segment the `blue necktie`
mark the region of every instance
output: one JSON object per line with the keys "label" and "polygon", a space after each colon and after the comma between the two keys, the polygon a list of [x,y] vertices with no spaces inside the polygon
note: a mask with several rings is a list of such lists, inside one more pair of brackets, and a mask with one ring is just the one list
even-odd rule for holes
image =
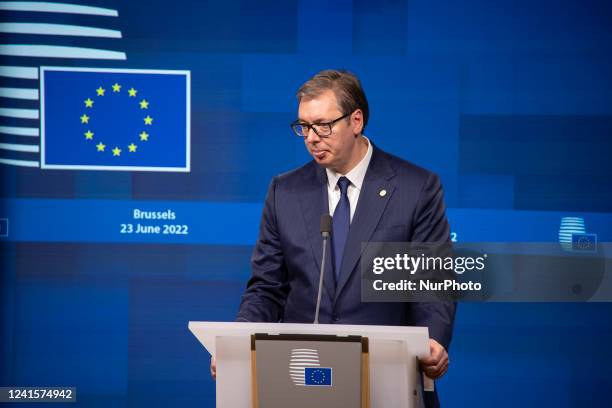
{"label": "blue necktie", "polygon": [[335,209],[332,219],[333,224],[332,237],[332,241],[334,260],[334,267],[336,282],[339,282],[340,270],[344,248],[348,235],[350,224],[350,204],[347,193],[350,182],[346,177],[340,177],[337,184],[341,192],[341,197]]}

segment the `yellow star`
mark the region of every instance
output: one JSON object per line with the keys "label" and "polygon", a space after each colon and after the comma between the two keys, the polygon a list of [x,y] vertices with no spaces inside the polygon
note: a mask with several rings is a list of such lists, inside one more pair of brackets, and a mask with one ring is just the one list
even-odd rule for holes
{"label": "yellow star", "polygon": [[148,116],[144,118],[144,121],[145,125],[152,125],[153,119],[153,118],[148,115],[146,115]]}
{"label": "yellow star", "polygon": [[143,109],[148,109],[149,102],[144,99],[140,101],[140,108]]}
{"label": "yellow star", "polygon": [[116,83],[112,85],[113,92],[120,92],[121,87],[122,86],[117,83]]}
{"label": "yellow star", "polygon": [[91,140],[93,139],[94,133],[89,130],[83,134],[85,135],[85,136],[87,140]]}
{"label": "yellow star", "polygon": [[86,107],[88,108],[92,108],[93,106],[94,101],[89,98],[87,98],[84,102]]}
{"label": "yellow star", "polygon": [[131,97],[135,97],[137,93],[137,90],[132,87],[128,91],[129,96]]}
{"label": "yellow star", "polygon": [[137,147],[138,146],[133,143],[132,143],[128,146],[129,152],[136,152],[137,148]]}
{"label": "yellow star", "polygon": [[120,156],[121,152],[121,151],[122,150],[117,147],[116,146],[113,150],[112,148],[113,156]]}
{"label": "yellow star", "polygon": [[143,131],[140,134],[140,140],[143,141],[148,141],[149,135],[147,132]]}
{"label": "yellow star", "polygon": [[98,96],[104,96],[105,92],[105,89],[100,86],[97,90],[96,88],[96,92]]}
{"label": "yellow star", "polygon": [[81,119],[81,123],[83,124],[88,123],[88,122],[90,118],[85,114],[84,114],[79,118]]}
{"label": "yellow star", "polygon": [[101,142],[96,145],[97,149],[97,151],[102,152],[104,152],[106,145],[102,144],[104,143],[101,143]]}

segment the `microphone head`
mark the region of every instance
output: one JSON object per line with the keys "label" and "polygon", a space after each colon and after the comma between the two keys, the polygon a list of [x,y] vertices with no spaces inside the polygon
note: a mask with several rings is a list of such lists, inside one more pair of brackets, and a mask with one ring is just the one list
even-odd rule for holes
{"label": "microphone head", "polygon": [[323,214],[321,215],[320,224],[320,230],[321,234],[325,234],[328,235],[331,233],[332,229],[332,217],[328,214]]}

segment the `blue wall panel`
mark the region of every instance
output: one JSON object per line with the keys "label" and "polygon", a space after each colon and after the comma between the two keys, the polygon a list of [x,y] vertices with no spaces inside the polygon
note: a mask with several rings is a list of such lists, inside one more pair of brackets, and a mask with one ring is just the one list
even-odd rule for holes
{"label": "blue wall panel", "polygon": [[[191,74],[191,172],[183,173],[66,171],[15,166],[11,160],[39,161],[39,153],[8,150],[6,144],[40,145],[39,138],[12,134],[5,127],[40,127],[39,120],[0,115],[0,217],[10,220],[9,236],[0,238],[0,385],[72,385],[78,388],[80,407],[214,406],[214,383],[208,375],[209,356],[187,329],[188,320],[233,320],[249,273],[249,261],[264,197],[272,176],[299,166],[309,159],[301,140],[292,134],[288,124],[296,118],[296,90],[309,76],[324,68],[346,68],[360,76],[371,105],[371,117],[366,133],[376,145],[434,171],[442,177],[452,230],[462,242],[495,241],[554,242],[563,216],[584,217],[587,232],[598,234],[599,242],[612,242],[612,136],[612,7],[608,1],[491,1],[354,0],[197,2],[193,0],[136,2],[66,1],[117,10],[117,16],[0,10],[0,23],[23,22],[83,25],[122,32],[119,38],[3,33],[0,39],[0,74],[8,66],[38,67],[43,66],[189,70]],[[612,304],[513,303],[459,305],[448,376],[438,382],[443,406],[556,407],[601,406],[608,404]],[[125,237],[118,230],[138,207],[177,211],[179,221],[191,224],[189,237]],[[16,56],[6,52],[6,44],[50,44],[125,52],[126,59],[113,60]],[[0,87],[38,89],[40,80],[0,75]],[[0,96],[0,108],[39,109],[39,101]]]}

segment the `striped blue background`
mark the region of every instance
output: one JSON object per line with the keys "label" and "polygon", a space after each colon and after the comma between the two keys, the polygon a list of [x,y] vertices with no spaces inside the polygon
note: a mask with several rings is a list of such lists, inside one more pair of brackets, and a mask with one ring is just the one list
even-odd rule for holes
{"label": "striped blue background", "polygon": [[[452,228],[460,241],[555,241],[562,216],[582,216],[588,233],[597,233],[600,241],[611,241],[612,185],[612,6],[605,0],[566,1],[477,0],[429,2],[420,0],[258,1],[198,2],[194,0],[133,2],[97,1],[85,3],[118,10],[118,17],[52,13],[0,11],[0,22],[42,22],[90,26],[122,31],[119,39],[1,33],[1,44],[53,44],[126,52],[127,60],[94,60],[17,57],[0,53],[0,65],[93,67],[191,70],[192,78],[192,170],[186,174],[73,171],[54,171],[0,164],[0,218],[9,218],[9,238],[0,238],[0,385],[76,385],[80,407],[214,406],[214,384],[208,375],[208,355],[187,329],[188,320],[232,320],[249,273],[248,263],[262,202],[271,176],[303,164],[309,158],[300,140],[291,135],[288,124],[295,118],[297,86],[318,70],[331,67],[348,68],[361,77],[372,108],[367,135],[380,147],[437,172],[442,177]],[[606,406],[612,381],[608,369],[612,361],[612,304],[460,304],[448,375],[437,383],[444,406],[555,407]],[[189,240],[123,239],[107,227],[119,224],[134,205],[162,211],[171,205],[195,230]],[[0,97],[1,108],[38,109],[38,101]],[[38,80],[0,77],[0,87],[37,88]],[[37,121],[0,115],[0,127],[37,126]],[[37,139],[0,132],[0,143],[37,145]],[[0,159],[37,161],[37,154],[0,149]]]}

